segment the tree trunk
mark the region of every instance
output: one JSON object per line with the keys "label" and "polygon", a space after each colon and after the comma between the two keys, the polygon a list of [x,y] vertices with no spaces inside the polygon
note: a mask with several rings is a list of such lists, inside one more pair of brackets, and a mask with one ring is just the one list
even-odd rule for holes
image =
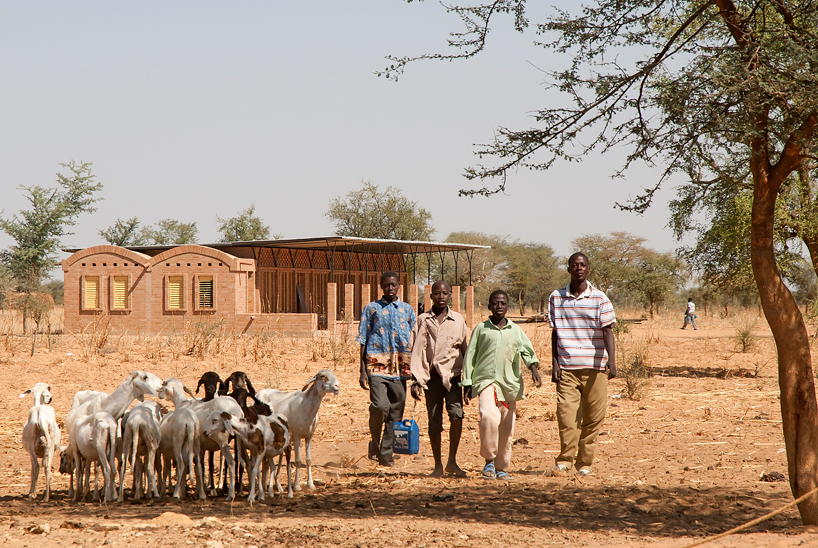
{"label": "tree trunk", "polygon": [[649,306],[650,316],[651,320],[654,319],[654,300],[652,299],[651,298],[649,302]]}
{"label": "tree trunk", "polygon": [[[764,313],[773,335],[778,353],[778,367],[783,429],[787,455],[789,479],[793,495],[797,498],[818,486],[818,415],[808,333],[803,318],[791,293],[783,282],[775,260],[773,237],[775,202],[784,174],[777,173],[774,181],[766,157],[755,148],[752,162],[754,186],[751,237],[751,262]],[[818,525],[818,497],[811,497],[798,505],[803,524]]]}
{"label": "tree trunk", "polygon": [[522,290],[521,289],[518,293],[518,300],[520,315],[523,316],[525,315],[525,311],[524,294]]}

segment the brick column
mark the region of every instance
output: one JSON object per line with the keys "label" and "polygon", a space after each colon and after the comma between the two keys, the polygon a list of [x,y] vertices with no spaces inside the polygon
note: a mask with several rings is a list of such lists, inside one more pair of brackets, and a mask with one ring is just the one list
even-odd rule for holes
{"label": "brick column", "polygon": [[451,305],[451,309],[456,312],[460,312],[460,304],[461,304],[460,286],[454,286],[450,289],[452,290]]}
{"label": "brick column", "polygon": [[327,327],[328,330],[334,330],[336,325],[337,311],[337,284],[332,282],[327,283],[327,297],[326,301]]}
{"label": "brick column", "polygon": [[370,288],[370,284],[361,284],[361,295],[360,293],[361,301],[361,309],[363,310],[370,301],[371,303]]}
{"label": "brick column", "polygon": [[354,318],[354,284],[345,284],[344,288],[344,315],[345,321],[355,322],[358,318]]}
{"label": "brick column", "polygon": [[417,313],[418,305],[418,285],[412,283],[409,287],[409,293],[408,302],[415,312]]}
{"label": "brick column", "polygon": [[465,314],[464,314],[467,325],[470,329],[474,328],[476,324],[475,322],[476,320],[474,316],[474,286],[467,286],[465,298],[466,302],[465,310]]}
{"label": "brick column", "polygon": [[402,284],[401,284],[398,289],[397,294],[398,299],[403,302],[406,302],[405,297],[405,291],[404,287],[406,287]]}
{"label": "brick column", "polygon": [[430,285],[424,285],[424,301],[425,311],[430,311],[432,306],[431,294],[431,290],[432,286]]}

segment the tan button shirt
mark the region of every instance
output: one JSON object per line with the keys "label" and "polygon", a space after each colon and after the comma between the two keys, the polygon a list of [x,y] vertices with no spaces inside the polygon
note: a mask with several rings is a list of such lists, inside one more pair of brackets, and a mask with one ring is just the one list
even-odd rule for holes
{"label": "tan button shirt", "polygon": [[443,323],[439,323],[435,314],[431,311],[420,314],[414,329],[414,341],[411,357],[411,371],[415,380],[425,389],[430,378],[431,367],[435,367],[441,378],[446,389],[451,390],[451,378],[461,373],[463,360],[466,351],[468,331],[463,316],[449,308]]}

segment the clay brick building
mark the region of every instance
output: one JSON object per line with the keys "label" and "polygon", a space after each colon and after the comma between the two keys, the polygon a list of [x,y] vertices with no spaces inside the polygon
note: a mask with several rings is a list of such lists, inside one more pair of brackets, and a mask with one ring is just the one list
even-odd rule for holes
{"label": "clay brick building", "polygon": [[[379,297],[379,279],[382,272],[392,270],[400,273],[402,298],[418,309],[418,287],[407,271],[406,263],[419,255],[449,257],[455,266],[454,280],[461,264],[466,271],[477,246],[462,244],[376,240],[341,237],[222,243],[198,245],[126,247],[101,245],[79,250],[65,250],[73,254],[62,262],[65,287],[65,329],[70,332],[79,333],[103,317],[115,331],[136,334],[172,333],[194,323],[218,323],[237,334],[267,330],[294,333],[333,328],[338,321],[359,319],[362,306]],[[453,289],[453,309],[463,312],[470,326],[474,325],[473,286],[465,287],[465,306],[461,308],[459,287]],[[425,293],[428,307],[430,291]]]}

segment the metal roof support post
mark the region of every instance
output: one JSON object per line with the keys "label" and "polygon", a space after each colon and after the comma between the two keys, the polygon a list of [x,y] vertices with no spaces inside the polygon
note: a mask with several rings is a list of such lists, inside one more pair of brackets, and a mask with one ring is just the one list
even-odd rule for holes
{"label": "metal roof support post", "polygon": [[427,257],[427,284],[431,284],[431,262],[432,252],[430,251],[425,251],[425,253]]}
{"label": "metal roof support post", "polygon": [[473,287],[472,276],[472,268],[473,250],[468,250],[465,252],[468,260],[469,266],[469,285]]}
{"label": "metal roof support post", "polygon": [[440,257],[441,261],[441,278],[439,279],[444,280],[445,278],[444,272],[445,258],[445,250],[441,251],[442,250],[438,250],[438,253]]}
{"label": "metal roof support post", "polygon": [[458,267],[459,251],[453,251],[455,250],[452,251],[455,268],[455,272],[454,279],[455,285],[459,285],[458,271]]}

